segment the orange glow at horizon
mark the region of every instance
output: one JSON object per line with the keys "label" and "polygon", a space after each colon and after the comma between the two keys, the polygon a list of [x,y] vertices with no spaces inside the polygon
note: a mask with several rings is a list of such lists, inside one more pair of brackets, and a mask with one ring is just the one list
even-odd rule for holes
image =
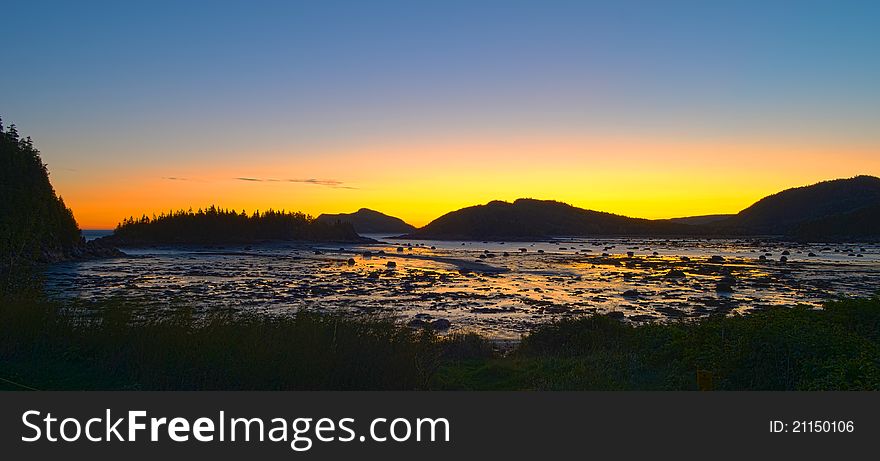
{"label": "orange glow at horizon", "polygon": [[364,206],[421,226],[450,211],[495,200],[512,200],[524,197],[559,200],[575,206],[636,217],[660,218],[736,212],[765,196],[787,188],[861,174],[880,175],[880,157],[877,146],[813,146],[794,143],[724,143],[715,141],[629,140],[611,138],[551,139],[523,138],[494,143],[480,140],[424,143],[407,142],[368,147],[356,147],[295,157],[283,152],[255,152],[207,166],[182,153],[180,162],[130,169],[98,168],[83,172],[51,169],[53,185],[72,209],[82,229],[110,229],[125,217],[156,214],[169,210],[217,206],[250,212],[269,208],[302,211],[310,214],[352,212]]}

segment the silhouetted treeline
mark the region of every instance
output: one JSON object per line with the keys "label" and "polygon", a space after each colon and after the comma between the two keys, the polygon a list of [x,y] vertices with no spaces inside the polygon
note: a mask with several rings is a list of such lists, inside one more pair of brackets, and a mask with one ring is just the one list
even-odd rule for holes
{"label": "silhouetted treeline", "polygon": [[21,138],[14,124],[4,127],[0,119],[0,281],[5,280],[10,273],[23,270],[23,266],[38,261],[48,261],[60,258],[81,243],[80,231],[71,211],[56,194],[49,180],[48,171],[30,137]]}
{"label": "silhouetted treeline", "polygon": [[203,244],[240,243],[275,240],[334,241],[357,241],[361,239],[349,223],[332,223],[318,222],[304,213],[269,210],[264,212],[257,211],[249,215],[243,211],[222,209],[212,205],[206,209],[173,211],[152,217],[128,218],[118,225],[113,235],[107,239],[116,244],[185,243]]}

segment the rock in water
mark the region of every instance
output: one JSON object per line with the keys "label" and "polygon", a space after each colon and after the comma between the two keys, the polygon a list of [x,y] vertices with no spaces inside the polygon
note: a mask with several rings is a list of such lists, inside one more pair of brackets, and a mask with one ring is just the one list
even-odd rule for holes
{"label": "rock in water", "polygon": [[728,293],[734,292],[731,284],[723,281],[721,281],[717,283],[715,288],[717,292]]}

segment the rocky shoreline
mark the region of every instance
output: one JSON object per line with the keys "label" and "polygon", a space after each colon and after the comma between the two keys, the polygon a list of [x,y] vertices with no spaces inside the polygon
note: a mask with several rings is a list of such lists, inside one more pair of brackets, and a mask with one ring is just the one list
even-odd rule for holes
{"label": "rocky shoreline", "polygon": [[71,262],[123,257],[128,256],[116,247],[98,239],[99,240],[87,241],[83,240],[81,243],[70,248],[56,249],[42,249],[38,262],[47,263]]}

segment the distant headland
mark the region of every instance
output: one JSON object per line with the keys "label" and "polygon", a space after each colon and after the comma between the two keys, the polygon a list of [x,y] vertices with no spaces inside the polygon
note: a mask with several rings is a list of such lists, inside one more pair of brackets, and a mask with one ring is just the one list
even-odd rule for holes
{"label": "distant headland", "polygon": [[452,211],[417,229],[398,218],[365,208],[346,214],[323,214],[314,218],[299,212],[269,211],[249,215],[212,206],[204,209],[172,212],[155,217],[128,218],[119,225],[113,235],[99,240],[104,244],[123,246],[129,245],[190,243],[195,244],[244,243],[279,240],[291,240],[321,242],[367,242],[360,234],[383,233],[398,238],[432,240],[537,240],[563,236],[574,237],[596,236],[689,238],[752,237],[772,237],[802,241],[880,241],[880,177],[857,176],[852,178],[832,180],[782,191],[764,198],[735,215],[714,215],[666,219],[642,219],[580,208],[559,201],[524,198],[512,202],[496,201]]}
{"label": "distant headland", "polygon": [[880,177],[858,176],[847,179],[838,179],[786,190],[764,198],[735,215],[715,215],[685,218],[653,220],[634,218],[579,208],[563,203],[549,200],[519,199],[512,203],[500,201],[465,208],[445,214],[423,227],[402,237],[418,239],[457,240],[526,240],[559,236],[623,236],[708,237],[775,236],[798,240],[829,241],[850,240],[855,241],[880,240]]}
{"label": "distant headland", "polygon": [[353,213],[329,214],[321,214],[315,220],[319,222],[330,223],[341,222],[350,223],[358,234],[386,233],[391,234],[401,234],[415,231],[416,227],[404,222],[402,219],[384,214],[367,208],[362,208]]}

